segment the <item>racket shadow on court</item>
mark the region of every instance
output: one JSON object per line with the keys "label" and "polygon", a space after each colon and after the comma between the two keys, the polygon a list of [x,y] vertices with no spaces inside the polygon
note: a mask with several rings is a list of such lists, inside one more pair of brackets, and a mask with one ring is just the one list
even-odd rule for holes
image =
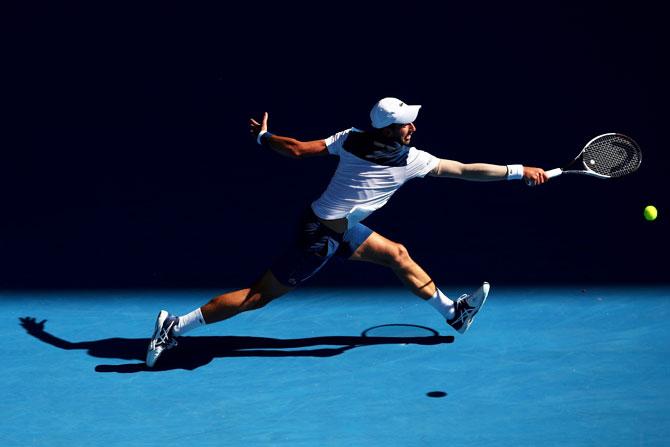
{"label": "racket shadow on court", "polygon": [[140,362],[114,365],[100,364],[94,369],[98,372],[109,372],[126,373],[167,371],[176,369],[193,370],[208,364],[215,358],[237,357],[333,357],[352,349],[366,346],[403,344],[432,345],[453,343],[454,336],[441,336],[436,330],[422,326],[407,324],[387,324],[368,328],[359,336],[328,336],[292,339],[283,339],[245,336],[191,336],[180,337],[178,346],[164,354],[153,368],[148,368],[144,362],[149,339],[143,338],[112,338],[88,341],[72,342],[55,336],[45,331],[46,320],[39,322],[33,317],[20,318],[20,324],[28,334],[43,342],[64,350],[86,350],[90,356],[109,359],[134,360]]}

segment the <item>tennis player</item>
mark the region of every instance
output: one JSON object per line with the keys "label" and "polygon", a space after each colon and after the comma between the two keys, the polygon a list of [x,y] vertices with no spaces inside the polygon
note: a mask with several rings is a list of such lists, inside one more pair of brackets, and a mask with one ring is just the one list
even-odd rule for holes
{"label": "tennis player", "polygon": [[417,129],[414,123],[422,106],[408,105],[399,99],[387,97],[375,104],[370,111],[371,128],[365,131],[354,128],[346,129],[323,140],[302,141],[268,132],[268,113],[264,114],[261,122],[250,119],[250,131],[258,143],[286,156],[296,158],[323,155],[340,156],[339,164],[326,190],[303,213],[294,244],[251,286],[215,297],[206,304],[183,316],[172,315],[163,309],[159,312],[145,362],[151,368],[163,352],[176,346],[178,337],[198,327],[228,319],[242,312],[258,309],[296,288],[322,268],[332,256],[378,264],[392,269],[409,290],[436,309],[453,329],[464,334],[489,295],[490,286],[486,282],[478,289],[455,300],[450,299],[438,288],[428,274],[415,262],[402,244],[388,239],[361,223],[369,215],[385,205],[394,193],[408,180],[426,175],[475,181],[522,180],[533,186],[548,180],[544,170],[519,164],[499,165],[480,163],[465,164],[454,160],[442,159],[411,146],[411,139]]}

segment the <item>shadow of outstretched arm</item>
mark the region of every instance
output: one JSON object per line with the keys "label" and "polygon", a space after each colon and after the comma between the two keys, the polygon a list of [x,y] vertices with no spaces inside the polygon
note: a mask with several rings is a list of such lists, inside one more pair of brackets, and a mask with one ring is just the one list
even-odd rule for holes
{"label": "shadow of outstretched arm", "polygon": [[43,342],[64,350],[87,350],[90,355],[95,357],[110,358],[116,358],[128,360],[137,360],[144,361],[148,339],[136,339],[114,338],[87,341],[75,342],[68,341],[57,337],[45,331],[44,327],[47,320],[43,320],[39,323],[34,317],[24,317],[19,319],[21,325],[27,333]]}
{"label": "shadow of outstretched arm", "polygon": [[88,342],[78,343],[74,343],[57,337],[48,333],[44,329],[45,323],[48,321],[45,319],[38,323],[34,317],[23,317],[18,319],[20,319],[21,325],[26,331],[29,334],[43,342],[65,350],[88,349]]}

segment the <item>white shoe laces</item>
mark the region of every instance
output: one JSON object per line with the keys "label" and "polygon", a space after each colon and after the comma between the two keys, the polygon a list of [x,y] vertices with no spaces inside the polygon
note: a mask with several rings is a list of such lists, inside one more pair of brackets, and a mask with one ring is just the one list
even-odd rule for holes
{"label": "white shoe laces", "polygon": [[174,321],[171,321],[167,327],[162,327],[159,332],[158,337],[151,341],[154,347],[155,348],[159,348],[161,344],[164,349],[170,349],[176,346],[177,342],[175,338],[170,336],[171,329],[174,325]]}
{"label": "white shoe laces", "polygon": [[458,301],[463,300],[468,307],[470,308],[462,310],[456,318],[455,323],[465,323],[470,324],[472,318],[476,312],[477,309],[472,307],[467,301],[467,298],[469,298],[469,294],[464,294],[459,297]]}

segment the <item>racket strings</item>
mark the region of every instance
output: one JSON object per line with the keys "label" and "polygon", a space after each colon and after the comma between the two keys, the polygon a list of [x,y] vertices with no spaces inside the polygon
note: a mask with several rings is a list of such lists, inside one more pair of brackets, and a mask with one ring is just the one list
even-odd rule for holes
{"label": "racket strings", "polygon": [[632,173],[641,165],[641,151],[635,142],[619,134],[606,135],[593,141],[584,151],[582,160],[585,166],[589,169],[599,174],[611,177],[618,177]]}

